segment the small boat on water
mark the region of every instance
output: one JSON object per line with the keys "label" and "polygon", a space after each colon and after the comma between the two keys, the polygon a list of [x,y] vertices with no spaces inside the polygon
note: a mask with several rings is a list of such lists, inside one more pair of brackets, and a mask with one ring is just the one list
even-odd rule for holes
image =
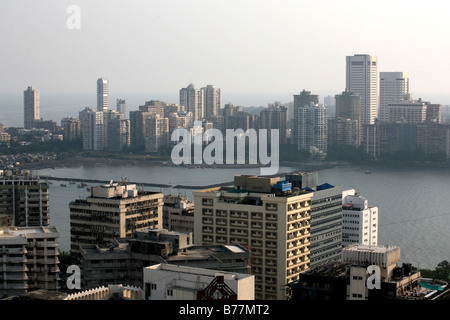
{"label": "small boat on water", "polygon": [[62,187],[66,187],[66,184],[65,183],[61,183],[60,186]]}

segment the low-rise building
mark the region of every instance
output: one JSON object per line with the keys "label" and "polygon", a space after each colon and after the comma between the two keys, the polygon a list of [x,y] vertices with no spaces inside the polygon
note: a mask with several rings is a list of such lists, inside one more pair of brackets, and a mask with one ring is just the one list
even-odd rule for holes
{"label": "low-rise building", "polygon": [[[441,292],[437,290],[433,293],[426,280],[422,279],[420,273],[413,268],[411,264],[405,263],[400,264],[400,248],[395,246],[379,246],[353,245],[343,249],[343,256],[342,261],[335,261],[317,266],[301,274],[299,280],[287,285],[291,290],[291,300],[297,301],[314,300],[382,300],[402,299],[426,300],[437,296],[445,290],[443,285]],[[448,284],[444,284],[448,289]]]}
{"label": "low-rise building", "polygon": [[181,266],[166,264],[160,264],[144,268],[144,291],[146,300],[254,300],[254,275],[225,272],[221,272],[214,270]]}

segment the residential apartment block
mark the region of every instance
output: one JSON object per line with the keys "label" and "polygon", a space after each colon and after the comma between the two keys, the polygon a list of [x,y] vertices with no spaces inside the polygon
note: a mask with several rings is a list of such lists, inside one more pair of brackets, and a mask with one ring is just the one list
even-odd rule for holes
{"label": "residential apartment block", "polygon": [[33,227],[14,227],[0,226],[0,296],[9,296],[27,293],[29,291],[40,289],[53,290],[59,290],[58,245],[59,232],[57,228],[53,226]]}
{"label": "residential apartment block", "polygon": [[91,188],[91,195],[85,199],[77,199],[69,203],[70,214],[71,250],[73,261],[79,261],[81,251],[80,247],[85,245],[106,244],[113,242],[115,238],[128,238],[133,236],[135,231],[150,228],[162,228],[162,217],[163,197],[163,193],[144,191],[139,191],[135,185],[124,182],[116,183],[111,183],[107,185],[95,186]]}
{"label": "residential apartment block", "polygon": [[248,248],[252,253],[252,272],[255,276],[255,298],[267,300],[285,300],[285,284],[298,278],[299,274],[309,268],[310,260],[310,226],[311,194],[295,194],[287,181],[281,181],[277,178],[237,175],[234,179],[234,187],[221,187],[202,190],[193,192],[195,205],[194,224],[194,243],[199,244],[239,244]]}
{"label": "residential apartment block", "polygon": [[49,186],[47,182],[41,180],[27,171],[21,173],[7,173],[0,178],[0,214],[10,216],[11,226],[22,227],[34,227],[47,226],[49,223]]}

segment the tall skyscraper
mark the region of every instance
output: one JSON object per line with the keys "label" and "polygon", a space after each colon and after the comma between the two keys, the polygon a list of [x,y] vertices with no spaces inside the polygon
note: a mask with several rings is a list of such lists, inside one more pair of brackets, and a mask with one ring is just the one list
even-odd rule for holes
{"label": "tall skyscraper", "polygon": [[297,147],[298,150],[306,150],[312,152],[316,150],[323,153],[327,153],[327,130],[328,126],[327,121],[327,111],[326,106],[312,103],[298,108],[298,120],[297,124],[298,128],[297,139],[298,142]]}
{"label": "tall skyscraper", "polygon": [[361,111],[362,124],[373,124],[378,116],[378,64],[377,57],[364,54],[356,54],[355,56],[346,56],[346,89],[351,92],[357,93],[361,98],[361,105],[362,113]]}
{"label": "tall skyscraper", "polygon": [[271,129],[279,129],[279,144],[287,144],[287,108],[279,103],[274,103],[267,108],[263,109],[260,114],[260,129],[267,129],[269,133]]}
{"label": "tall skyscraper", "polygon": [[109,82],[107,79],[103,78],[99,78],[97,81],[97,111],[106,111],[109,107]]}
{"label": "tall skyscraper", "polygon": [[35,89],[33,86],[29,86],[24,92],[24,129],[30,129],[34,127],[34,121],[40,120],[40,111],[39,94],[39,90]]}
{"label": "tall skyscraper", "polygon": [[409,82],[409,74],[404,72],[380,72],[380,93],[379,110],[379,114],[378,119],[381,121],[388,122],[389,118],[388,105],[394,103],[398,103],[410,99]]}
{"label": "tall skyscraper", "polygon": [[211,85],[207,85],[206,87],[202,88],[203,92],[204,100],[204,108],[205,112],[204,117],[207,118],[215,116],[219,114],[219,111],[222,107],[222,93],[220,88],[215,88]]}
{"label": "tall skyscraper", "polygon": [[303,107],[307,106],[309,107],[311,103],[318,104],[319,102],[319,96],[317,95],[311,95],[311,92],[303,90],[299,95],[294,95],[293,112],[294,119],[292,127],[291,139],[291,143],[295,145],[296,146],[298,146],[298,133],[299,129],[298,125],[299,125],[298,111],[299,107]]}
{"label": "tall skyscraper", "polygon": [[201,120],[205,116],[204,95],[204,91],[200,89],[196,89],[192,83],[185,88],[180,89],[179,94],[180,102],[179,104],[185,107],[185,112],[192,112],[194,117],[194,121]]}
{"label": "tall skyscraper", "polygon": [[104,150],[105,146],[104,116],[102,111],[95,111],[87,107],[85,109],[79,112],[79,116],[82,135],[83,143],[83,150],[92,151],[100,151]]}
{"label": "tall skyscraper", "polygon": [[116,102],[116,111],[124,115],[125,118],[126,116],[126,101],[123,99],[117,99]]}
{"label": "tall skyscraper", "polygon": [[[352,146],[359,147],[361,143],[361,119],[362,121],[361,112],[361,97],[357,94],[350,92],[346,89],[342,94],[335,96],[336,106],[335,115],[337,116],[334,118],[341,118],[341,120],[336,120],[334,125],[341,124],[341,125],[345,123],[353,127],[356,125],[356,131],[351,130],[346,132],[347,136],[351,132],[353,136],[349,136],[348,139],[343,139],[342,141],[346,140],[351,142]],[[352,121],[344,121],[347,119]]]}

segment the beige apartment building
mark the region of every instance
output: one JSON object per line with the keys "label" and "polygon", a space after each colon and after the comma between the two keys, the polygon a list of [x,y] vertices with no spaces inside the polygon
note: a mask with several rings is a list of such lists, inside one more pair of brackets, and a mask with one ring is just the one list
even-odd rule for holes
{"label": "beige apartment building", "polygon": [[0,297],[17,295],[26,293],[33,290],[42,289],[54,291],[59,289],[58,244],[59,232],[57,228],[53,226],[37,227],[10,227],[0,225]]}
{"label": "beige apartment building", "polygon": [[100,245],[112,243],[115,238],[129,238],[133,236],[135,231],[151,228],[162,228],[163,193],[144,191],[139,191],[135,184],[128,184],[125,182],[115,183],[111,183],[107,185],[94,186],[91,190],[91,196],[84,199],[78,199],[73,201],[69,204],[70,212],[71,248],[72,257],[76,263],[80,257],[80,246],[100,244]]}
{"label": "beige apartment building", "polygon": [[193,192],[195,205],[194,222],[194,244],[239,244],[248,248],[252,254],[251,265],[252,269],[251,273],[255,276],[255,300],[282,300],[286,299],[285,285],[298,279],[300,273],[308,269],[310,264],[310,224],[311,194],[301,194],[297,191],[289,188],[290,183],[279,181],[279,178],[238,175],[234,180],[234,187],[218,187]]}

